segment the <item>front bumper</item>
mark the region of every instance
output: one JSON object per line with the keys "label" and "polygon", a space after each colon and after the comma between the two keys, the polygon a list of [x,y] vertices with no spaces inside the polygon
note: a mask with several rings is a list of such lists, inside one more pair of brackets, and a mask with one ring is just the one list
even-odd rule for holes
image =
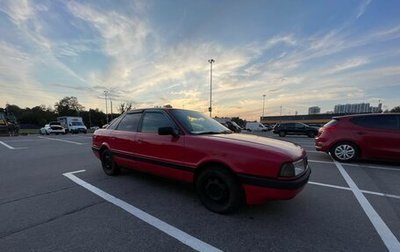
{"label": "front bumper", "polygon": [[260,204],[265,202],[269,200],[285,200],[290,199],[294,197],[303,190],[309,179],[311,173],[311,169],[309,167],[301,176],[292,180],[281,180],[268,178],[258,177],[256,176],[239,174],[240,181],[242,182],[245,191],[247,204]]}

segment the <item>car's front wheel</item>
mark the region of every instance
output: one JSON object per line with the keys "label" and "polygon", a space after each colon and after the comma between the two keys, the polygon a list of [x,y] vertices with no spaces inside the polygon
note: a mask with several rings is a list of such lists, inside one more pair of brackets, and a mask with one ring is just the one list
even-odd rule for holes
{"label": "car's front wheel", "polygon": [[119,174],[120,170],[120,169],[116,163],[114,162],[112,154],[108,149],[106,149],[101,152],[101,161],[103,170],[106,174],[111,176]]}
{"label": "car's front wheel", "polygon": [[243,189],[241,185],[235,176],[229,171],[225,169],[218,167],[213,167],[203,170],[199,175],[196,181],[195,188],[200,200],[205,207],[211,211],[218,213],[228,213],[233,211],[239,208],[244,202],[244,194]]}
{"label": "car's front wheel", "polygon": [[358,157],[359,154],[358,149],[354,144],[346,142],[342,142],[344,143],[339,143],[334,146],[331,150],[330,152],[333,158],[338,161],[345,162],[355,161]]}
{"label": "car's front wheel", "polygon": [[287,134],[283,131],[280,131],[279,134],[280,137],[285,137],[286,135]]}
{"label": "car's front wheel", "polygon": [[311,131],[307,133],[308,137],[312,138],[315,137],[315,133]]}

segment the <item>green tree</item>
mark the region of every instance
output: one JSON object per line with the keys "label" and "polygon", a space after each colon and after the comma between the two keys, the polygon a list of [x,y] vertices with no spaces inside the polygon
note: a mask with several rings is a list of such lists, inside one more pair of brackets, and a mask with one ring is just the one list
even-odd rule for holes
{"label": "green tree", "polygon": [[95,109],[89,109],[89,111],[82,111],[80,114],[80,115],[85,123],[85,124],[87,127],[91,127],[95,126],[102,127],[105,123],[106,125],[106,120],[105,113],[104,113],[98,109],[97,108]]}
{"label": "green tree", "polygon": [[84,106],[80,105],[77,98],[73,96],[69,97],[68,96],[63,98],[58,102],[54,106],[56,111],[59,116],[79,116],[81,111],[85,110],[84,109]]}
{"label": "green tree", "polygon": [[400,113],[400,106],[398,106],[394,107],[394,108],[390,110],[390,112],[395,113]]}

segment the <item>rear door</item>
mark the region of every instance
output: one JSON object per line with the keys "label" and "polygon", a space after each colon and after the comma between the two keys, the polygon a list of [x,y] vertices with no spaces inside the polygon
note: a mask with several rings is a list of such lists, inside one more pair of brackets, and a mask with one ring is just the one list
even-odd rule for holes
{"label": "rear door", "polygon": [[113,129],[110,138],[111,138],[109,142],[115,159],[117,163],[123,166],[127,166],[132,167],[136,166],[135,152],[136,146],[136,136],[138,128],[139,123],[143,112],[134,112],[132,113],[127,113],[123,118],[112,123],[108,128]]}
{"label": "rear door", "polygon": [[363,141],[362,145],[366,147],[362,150],[364,157],[364,155],[370,158],[389,159],[400,159],[400,124],[398,115],[390,114],[377,115],[361,117],[357,118],[357,117],[352,120],[357,125],[361,126],[355,133],[359,135]]}

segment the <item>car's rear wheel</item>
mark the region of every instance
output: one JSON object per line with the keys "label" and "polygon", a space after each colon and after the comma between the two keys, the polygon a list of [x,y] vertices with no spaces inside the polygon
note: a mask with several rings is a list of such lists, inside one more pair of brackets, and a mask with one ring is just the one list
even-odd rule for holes
{"label": "car's rear wheel", "polygon": [[283,131],[280,131],[279,134],[280,137],[285,137],[286,135],[287,134]]}
{"label": "car's rear wheel", "polygon": [[338,161],[345,162],[355,161],[358,157],[359,153],[357,146],[351,143],[346,142],[342,142],[337,144],[332,148],[330,152],[333,158]]}
{"label": "car's rear wheel", "polygon": [[202,203],[205,207],[211,211],[218,213],[228,213],[233,211],[239,208],[244,202],[244,194],[243,189],[237,178],[229,171],[225,169],[218,167],[214,167],[203,170],[199,175],[196,180],[196,191]]}
{"label": "car's rear wheel", "polygon": [[108,149],[106,149],[101,152],[101,161],[103,170],[106,174],[111,176],[119,174],[120,170],[120,169],[116,163],[114,162],[112,154]]}
{"label": "car's rear wheel", "polygon": [[311,131],[307,133],[308,137],[312,138],[315,137],[315,133]]}

